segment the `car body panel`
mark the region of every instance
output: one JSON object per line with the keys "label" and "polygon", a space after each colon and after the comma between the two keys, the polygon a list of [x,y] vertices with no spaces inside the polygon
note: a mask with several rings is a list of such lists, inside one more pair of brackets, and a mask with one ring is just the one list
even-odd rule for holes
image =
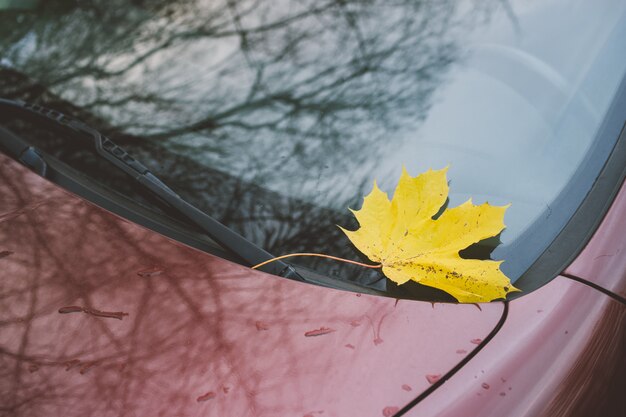
{"label": "car body panel", "polygon": [[[626,306],[591,287],[563,276],[559,276],[541,288],[509,303],[509,311],[503,326],[487,346],[444,384],[445,389],[437,390],[406,414],[410,416],[464,416],[468,415],[521,417],[526,416],[626,416],[626,399],[623,395],[623,388],[626,384]],[[566,272],[577,277],[594,283],[617,294],[626,295],[626,257],[624,253],[626,222],[626,186],[622,185],[619,194],[591,240]]]}
{"label": "car body panel", "polygon": [[586,247],[573,263],[566,269],[566,273],[592,282],[610,291],[626,296],[626,287],[624,283],[626,272],[626,183],[624,183],[607,214]]}
{"label": "car body panel", "polygon": [[[559,416],[619,415],[626,410],[626,401],[622,394],[616,395],[620,387],[610,383],[620,378],[618,364],[624,355],[626,331],[626,307],[590,287],[563,277],[557,277],[541,289],[511,302],[505,323],[493,339],[473,358],[441,387],[408,412],[406,416],[480,416],[484,417]],[[620,411],[599,409],[603,403],[608,407],[621,407]],[[618,403],[608,404],[609,399],[617,399]]]}
{"label": "car body panel", "polygon": [[0,154],[0,283],[0,404],[11,416],[56,415],[306,416],[388,415],[405,405],[463,359],[497,324],[503,312],[503,303],[476,305],[434,304],[363,295],[300,283],[258,272],[186,246],[119,217],[65,191]]}

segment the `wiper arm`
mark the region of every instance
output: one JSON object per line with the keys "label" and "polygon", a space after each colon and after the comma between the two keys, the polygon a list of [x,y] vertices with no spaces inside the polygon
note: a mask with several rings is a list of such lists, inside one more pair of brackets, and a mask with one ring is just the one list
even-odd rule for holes
{"label": "wiper arm", "polygon": [[[122,148],[96,130],[79,121],[72,119],[57,111],[19,101],[0,99],[0,106],[8,107],[12,109],[43,117],[57,125],[68,128],[92,140],[98,154],[133,178],[140,184],[199,227],[213,240],[226,250],[231,252],[245,264],[252,266],[273,258],[273,255],[248,240],[189,203],[182,198],[153,174],[142,164],[132,157]],[[282,261],[274,261],[258,269],[272,274],[299,281],[306,281],[292,266]],[[29,147],[21,157],[23,163],[25,157],[32,158],[37,156],[34,148]]]}

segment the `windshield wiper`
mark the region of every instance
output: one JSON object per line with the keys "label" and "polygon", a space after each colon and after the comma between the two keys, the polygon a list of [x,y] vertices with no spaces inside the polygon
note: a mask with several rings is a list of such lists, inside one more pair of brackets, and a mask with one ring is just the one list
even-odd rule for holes
{"label": "windshield wiper", "polygon": [[[273,258],[273,255],[248,240],[186,201],[166,185],[143,165],[132,157],[122,148],[96,130],[79,121],[70,118],[59,112],[37,105],[29,104],[22,101],[15,101],[0,98],[0,106],[7,108],[42,117],[58,126],[70,129],[86,139],[91,140],[97,153],[130,176],[143,187],[151,192],[200,228],[209,237],[248,266],[252,266]],[[31,146],[27,146],[19,149],[13,149],[14,156],[39,174],[45,177],[46,165],[38,150]],[[259,270],[298,281],[306,281],[292,266],[282,261],[275,261],[259,268]]]}

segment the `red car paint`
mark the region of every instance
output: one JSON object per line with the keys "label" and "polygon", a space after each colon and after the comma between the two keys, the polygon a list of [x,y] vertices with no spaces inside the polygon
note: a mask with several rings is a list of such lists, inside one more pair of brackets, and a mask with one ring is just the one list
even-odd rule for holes
{"label": "red car paint", "polygon": [[626,297],[626,286],[624,282],[626,274],[626,185],[623,185],[621,191],[613,203],[602,223],[585,249],[565,272],[572,275],[588,280],[619,294]]}
{"label": "red car paint", "polygon": [[[511,416],[626,416],[625,382],[626,340],[626,306],[583,284],[564,277],[558,277],[540,289],[511,302],[509,314],[503,327],[487,345],[440,389],[435,391],[406,415],[412,416]],[[602,223],[585,249],[568,269],[567,273],[586,279],[622,295],[626,293],[626,256],[619,256],[626,244],[626,183],[618,195]],[[490,384],[489,390],[481,387],[481,383]]]}
{"label": "red car paint", "polygon": [[501,318],[504,304],[456,305],[401,301],[312,286],[254,271],[180,244],[116,216],[57,187],[0,154],[0,242],[2,278],[0,292],[0,405],[11,416],[159,415],[202,416],[374,416],[393,415],[478,347],[474,341],[486,338]]}
{"label": "red car paint", "polygon": [[[624,352],[623,340],[626,308],[589,287],[559,276],[541,289],[511,302],[507,320],[496,336],[470,361],[441,387],[412,409],[407,416],[604,416],[608,414],[598,409],[601,397],[611,389],[604,380],[609,378],[610,369]],[[602,327],[612,323],[610,331],[602,331]],[[583,367],[583,378],[577,377]]]}

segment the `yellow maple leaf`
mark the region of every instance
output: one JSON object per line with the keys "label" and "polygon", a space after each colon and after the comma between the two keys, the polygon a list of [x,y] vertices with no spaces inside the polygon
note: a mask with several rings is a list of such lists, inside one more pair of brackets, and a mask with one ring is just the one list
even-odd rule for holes
{"label": "yellow maple leaf", "polygon": [[354,245],[371,260],[381,264],[384,275],[398,284],[403,284],[410,280],[446,291],[462,303],[486,302],[505,297],[509,292],[519,291],[500,270],[501,261],[468,259],[460,258],[459,251],[479,241],[496,235],[504,229],[504,213],[509,206],[474,205],[471,199],[457,207],[447,209],[434,221],[433,216],[438,213],[448,197],[447,168],[440,170],[431,170],[412,178],[404,168],[392,200],[374,184],[371,193],[365,197],[361,210],[351,210],[361,227],[354,232],[340,227]]}

